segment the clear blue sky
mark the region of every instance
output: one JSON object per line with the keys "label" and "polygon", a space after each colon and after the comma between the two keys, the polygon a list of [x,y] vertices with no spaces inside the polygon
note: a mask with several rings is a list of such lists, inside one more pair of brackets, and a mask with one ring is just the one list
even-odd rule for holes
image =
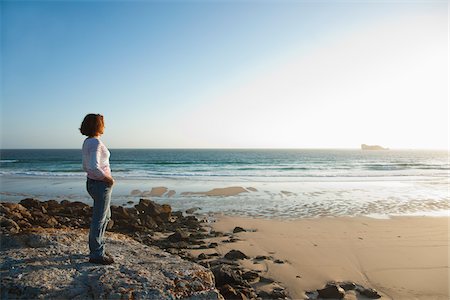
{"label": "clear blue sky", "polygon": [[83,138],[77,130],[86,113],[103,113],[106,121],[105,143],[112,148],[195,147],[358,147],[360,143],[379,144],[395,148],[444,148],[448,146],[448,1],[295,1],[1,1],[2,117],[1,144],[3,148],[79,148]]}

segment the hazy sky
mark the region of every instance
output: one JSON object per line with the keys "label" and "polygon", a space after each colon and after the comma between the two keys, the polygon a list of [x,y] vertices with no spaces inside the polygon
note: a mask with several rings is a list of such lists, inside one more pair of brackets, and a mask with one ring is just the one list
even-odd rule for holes
{"label": "hazy sky", "polygon": [[361,143],[378,144],[392,148],[447,148],[449,131],[448,74],[448,1],[268,1],[1,1],[1,69],[2,73],[1,116],[1,143],[3,148],[80,148],[83,139],[78,130],[85,113],[103,113],[107,129],[102,139],[109,148],[217,148],[263,147],[278,148],[357,148]]}

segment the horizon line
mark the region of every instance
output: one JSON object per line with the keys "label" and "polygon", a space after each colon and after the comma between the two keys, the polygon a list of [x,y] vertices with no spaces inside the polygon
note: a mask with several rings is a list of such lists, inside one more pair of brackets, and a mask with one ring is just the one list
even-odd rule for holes
{"label": "horizon line", "polygon": [[[107,149],[116,150],[349,150],[374,151],[407,150],[425,150],[450,151],[450,147],[448,148],[389,148],[382,150],[362,150],[361,147],[325,147],[321,148],[315,147],[254,147],[222,147],[224,148],[216,147],[146,147],[143,148],[139,147],[110,147]],[[21,148],[1,148],[0,146],[0,150],[81,150],[81,148],[40,148],[42,147],[34,148],[27,148],[29,147]]]}

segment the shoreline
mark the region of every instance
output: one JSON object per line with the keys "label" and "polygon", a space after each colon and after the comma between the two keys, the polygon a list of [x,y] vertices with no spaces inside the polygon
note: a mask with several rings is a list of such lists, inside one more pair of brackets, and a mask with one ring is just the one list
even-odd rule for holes
{"label": "shoreline", "polygon": [[[327,282],[335,282],[349,281],[375,289],[382,295],[382,299],[449,299],[449,231],[450,217],[394,217],[390,219],[376,219],[364,217],[348,217],[310,218],[291,221],[222,216],[210,225],[215,231],[232,232],[236,225],[248,231],[236,233],[238,240],[234,243],[220,243],[217,251],[222,255],[231,250],[239,250],[250,257],[265,256],[270,258],[257,263],[249,259],[240,260],[239,264],[244,268],[260,271],[263,276],[272,278],[287,290],[292,299],[305,299],[307,291],[312,291],[323,288]],[[192,255],[198,255],[199,250],[194,250]]]}
{"label": "shoreline", "polygon": [[[354,287],[333,298],[356,299],[367,299],[366,294],[371,294],[371,299],[449,299],[449,241],[450,217],[393,217],[389,219],[376,219],[365,217],[330,217],[300,218],[296,220],[237,217],[216,214],[214,219],[196,208],[186,211],[173,211],[170,205],[161,205],[150,200],[142,200],[133,207],[112,206],[112,221],[109,225],[109,231],[127,235],[141,243],[157,247],[167,252],[208,268],[216,277],[216,286],[225,299],[235,299],[241,294],[252,300],[258,296],[264,299],[318,299],[318,293],[331,282],[337,291],[344,285]],[[25,233],[37,230],[59,230],[88,229],[92,206],[79,202],[49,200],[44,202],[34,199],[23,199],[19,204],[1,203],[2,232],[9,234]]]}
{"label": "shoreline", "polygon": [[[439,190],[432,193],[415,189],[415,186],[407,182],[358,182],[346,183],[328,182],[266,183],[247,181],[212,181],[163,179],[155,180],[140,180],[132,179],[118,180],[113,189],[112,204],[127,207],[138,202],[140,198],[151,197],[155,202],[169,204],[177,210],[184,210],[196,207],[202,208],[202,213],[211,214],[223,212],[228,215],[253,217],[294,219],[309,217],[342,216],[372,216],[376,218],[385,218],[390,215],[444,215],[450,213],[450,204],[447,194]],[[19,178],[0,175],[0,201],[17,202],[24,198],[38,198],[44,200],[60,200],[80,201],[88,204],[92,201],[85,188],[85,179],[61,178]]]}

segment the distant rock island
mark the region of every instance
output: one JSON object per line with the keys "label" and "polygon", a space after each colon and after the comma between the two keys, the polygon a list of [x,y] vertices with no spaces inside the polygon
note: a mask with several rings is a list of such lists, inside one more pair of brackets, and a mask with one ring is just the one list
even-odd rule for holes
{"label": "distant rock island", "polygon": [[379,145],[371,145],[361,144],[361,149],[364,150],[389,150],[389,148],[385,148]]}

